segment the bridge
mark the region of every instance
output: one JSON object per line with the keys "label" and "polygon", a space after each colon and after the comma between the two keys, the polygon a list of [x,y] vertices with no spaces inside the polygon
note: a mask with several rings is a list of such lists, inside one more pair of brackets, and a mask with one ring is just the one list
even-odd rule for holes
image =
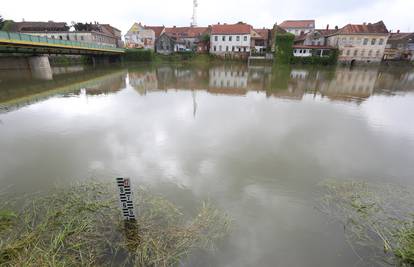
{"label": "bridge", "polygon": [[[38,36],[13,32],[8,32],[0,31],[0,69],[29,69],[43,79],[52,79],[52,73],[48,55],[85,55],[90,57],[94,65],[98,62],[106,63],[112,61],[119,61],[121,55],[125,53],[125,49],[113,47],[106,45],[100,45],[92,43],[54,39]],[[3,56],[8,54],[9,57]]]}
{"label": "bridge", "polygon": [[11,53],[35,55],[56,54],[85,55],[121,55],[125,53],[125,50],[121,48],[117,48],[109,46],[83,42],[54,39],[43,37],[19,33],[13,32],[8,32],[0,31],[0,53]]}

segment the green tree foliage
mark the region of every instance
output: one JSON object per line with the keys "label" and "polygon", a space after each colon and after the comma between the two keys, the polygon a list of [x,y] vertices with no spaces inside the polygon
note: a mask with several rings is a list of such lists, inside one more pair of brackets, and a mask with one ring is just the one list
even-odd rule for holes
{"label": "green tree foliage", "polygon": [[83,23],[79,22],[77,23],[73,23],[72,26],[77,31],[100,31],[99,24],[94,24],[90,22],[91,23]]}
{"label": "green tree foliage", "polygon": [[0,14],[0,30],[2,30],[4,24],[4,20],[2,16]]}
{"label": "green tree foliage", "polygon": [[292,64],[296,64],[315,65],[335,65],[337,62],[339,52],[338,49],[332,49],[329,56],[323,57],[318,56],[304,57],[292,57],[291,62]]}
{"label": "green tree foliage", "polygon": [[275,38],[275,60],[276,64],[290,64],[293,56],[293,51],[294,35],[289,33],[285,33],[287,34],[277,34]]}

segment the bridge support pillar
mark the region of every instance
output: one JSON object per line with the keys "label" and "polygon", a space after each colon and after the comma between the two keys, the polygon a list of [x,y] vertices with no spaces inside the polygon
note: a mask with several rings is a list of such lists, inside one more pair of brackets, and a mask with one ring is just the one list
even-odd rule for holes
{"label": "bridge support pillar", "polygon": [[48,56],[33,56],[28,58],[29,66],[33,77],[37,79],[47,80],[51,80],[53,79],[53,75],[52,68],[51,68]]}

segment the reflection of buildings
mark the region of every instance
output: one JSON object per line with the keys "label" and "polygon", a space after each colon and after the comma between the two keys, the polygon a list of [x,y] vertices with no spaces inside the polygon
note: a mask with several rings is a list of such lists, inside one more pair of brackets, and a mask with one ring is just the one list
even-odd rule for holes
{"label": "reflection of buildings", "polygon": [[205,91],[212,94],[220,94],[240,96],[252,92],[257,92],[269,97],[300,100],[307,94],[317,96],[326,97],[333,100],[361,102],[376,92],[381,93],[380,88],[403,90],[414,90],[414,73],[403,73],[400,69],[394,74],[388,70],[383,71],[379,68],[356,68],[352,69],[339,67],[335,69],[327,68],[309,68],[305,67],[293,69],[289,67],[281,68],[262,66],[249,67],[241,64],[214,66],[210,68],[199,68],[164,66],[158,68],[153,71],[129,71],[130,83],[141,95],[152,91],[165,91],[174,90]]}
{"label": "reflection of buildings", "polygon": [[158,88],[158,82],[157,77],[155,71],[149,71],[145,72],[129,72],[128,76],[129,78],[129,84],[141,95],[145,95],[148,91],[153,90],[157,90]]}
{"label": "reflection of buildings", "polygon": [[376,80],[378,75],[378,69],[374,68],[364,69],[358,69],[338,68],[335,73],[335,75],[330,82],[323,83],[319,90],[320,94],[328,97],[331,99],[348,100],[353,99],[360,99],[367,98],[373,94]]}
{"label": "reflection of buildings", "polygon": [[210,75],[209,85],[213,88],[247,88],[248,74],[247,68],[238,66],[234,67],[228,67],[230,68],[222,67],[217,67],[210,69],[209,73]]}

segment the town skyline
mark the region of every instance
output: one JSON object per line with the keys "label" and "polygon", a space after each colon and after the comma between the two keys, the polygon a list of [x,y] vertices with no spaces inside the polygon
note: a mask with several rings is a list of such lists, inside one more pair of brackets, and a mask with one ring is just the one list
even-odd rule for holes
{"label": "town skyline", "polygon": [[[279,1],[261,0],[254,6],[243,7],[244,0],[239,1],[231,0],[224,3],[214,0],[207,2],[203,0],[199,0],[198,15],[198,26],[205,26],[219,23],[234,23],[240,21],[248,23],[257,28],[270,27],[275,23],[280,23],[285,20],[316,19],[316,28],[325,28],[328,23],[331,28],[337,26],[342,27],[350,23],[374,22],[383,20],[389,29],[394,32],[398,30],[405,32],[414,30],[414,22],[410,17],[410,10],[414,10],[414,1],[406,0],[397,0],[392,2],[381,0],[372,0],[362,1],[352,0],[345,3],[334,3],[324,0],[307,1],[297,0],[286,2]],[[23,1],[28,8],[21,10],[19,5],[12,3],[4,3],[1,15],[6,19],[11,19],[17,21],[39,21],[50,20],[67,22],[69,25],[72,21],[110,23],[125,33],[130,27],[133,22],[140,22],[144,25],[189,26],[191,21],[192,9],[192,0],[180,0],[173,2],[155,1],[140,3],[130,3],[126,0],[117,1],[118,7],[114,9],[100,6],[97,10],[98,1],[90,1],[77,5],[77,0],[73,1],[75,4],[67,7],[63,10],[53,8],[53,2],[49,0],[36,1],[36,5],[43,4],[49,8],[38,10],[35,14],[31,12],[33,3],[29,1]],[[91,14],[90,10],[96,9],[96,14]],[[313,6],[318,7],[323,6],[323,8],[309,8]],[[214,7],[219,3],[222,8]],[[79,10],[79,6],[86,7]]]}

